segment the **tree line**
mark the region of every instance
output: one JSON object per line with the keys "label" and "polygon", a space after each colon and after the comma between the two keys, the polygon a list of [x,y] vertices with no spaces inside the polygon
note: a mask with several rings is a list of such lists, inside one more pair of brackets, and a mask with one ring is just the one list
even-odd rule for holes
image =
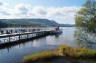
{"label": "tree line", "polygon": [[29,24],[31,25],[25,24],[27,25],[23,24],[19,24],[11,23],[6,23],[0,22],[0,28],[4,28],[13,27],[47,27],[49,25],[43,24]]}

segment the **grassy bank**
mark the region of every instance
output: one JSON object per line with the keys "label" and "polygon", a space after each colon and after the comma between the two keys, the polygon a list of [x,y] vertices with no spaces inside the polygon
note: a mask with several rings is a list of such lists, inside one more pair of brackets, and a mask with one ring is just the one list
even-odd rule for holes
{"label": "grassy bank", "polygon": [[33,54],[28,56],[24,56],[23,61],[24,59],[24,63],[35,62],[33,61],[45,60],[55,57],[59,56],[58,55],[58,51],[50,51],[46,52],[43,52],[35,54]]}
{"label": "grassy bank", "polygon": [[65,56],[79,58],[88,58],[92,57],[92,58],[96,57],[96,50],[89,49],[85,48],[74,48],[67,46],[60,46],[58,49],[60,57],[61,56]]}
{"label": "grassy bank", "polygon": [[24,56],[24,57],[23,61],[24,59],[24,63],[28,63],[40,60],[44,60],[52,58],[50,59],[53,59],[55,57],[65,57],[78,58],[95,58],[96,56],[96,50],[93,50],[85,48],[74,48],[67,46],[59,46],[61,47],[57,47],[59,48],[55,51],[41,52],[42,53],[33,54],[28,56]]}

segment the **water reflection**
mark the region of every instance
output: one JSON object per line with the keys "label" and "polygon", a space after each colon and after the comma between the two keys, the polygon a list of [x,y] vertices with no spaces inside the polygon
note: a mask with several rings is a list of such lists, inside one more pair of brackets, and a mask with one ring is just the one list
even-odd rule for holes
{"label": "water reflection", "polygon": [[[62,45],[66,45],[76,47],[85,47],[92,48],[96,49],[96,44],[94,44],[87,42],[83,42],[86,40],[82,41],[81,41],[77,38],[81,37],[79,36],[83,36],[82,39],[83,39],[84,35],[85,34],[81,34],[80,30],[79,32],[75,27],[67,27],[63,28],[63,33],[60,35],[55,35],[43,37],[35,40],[30,41],[20,44],[8,47],[4,49],[0,49],[0,63],[22,63],[22,59],[24,55],[25,56],[31,54],[36,53],[44,51],[52,50],[57,48],[57,46]],[[59,62],[55,62],[53,62],[57,60],[55,60],[52,62],[49,63],[66,63],[70,61],[68,58],[68,60],[62,59],[64,60],[58,59],[58,61]],[[78,63],[88,63],[86,62],[91,63],[87,61],[89,60],[78,60]],[[62,62],[60,62],[59,61],[63,61]],[[95,61],[91,62],[94,63],[94,62]],[[76,33],[77,33],[77,37],[76,34]],[[74,32],[76,31],[78,32]],[[75,33],[75,37],[74,35]],[[74,61],[73,63],[75,63]],[[65,60],[65,62],[64,61]]]}
{"label": "water reflection", "polygon": [[[40,47],[48,44],[46,42],[46,36],[45,38],[41,38],[37,40],[34,40],[33,44],[31,45],[34,47]],[[41,42],[42,42],[42,43],[41,44]]]}
{"label": "water reflection", "polygon": [[81,28],[77,28],[75,32],[75,37],[79,46],[82,47],[91,48],[92,49],[96,49],[96,34],[87,32],[83,29]]}

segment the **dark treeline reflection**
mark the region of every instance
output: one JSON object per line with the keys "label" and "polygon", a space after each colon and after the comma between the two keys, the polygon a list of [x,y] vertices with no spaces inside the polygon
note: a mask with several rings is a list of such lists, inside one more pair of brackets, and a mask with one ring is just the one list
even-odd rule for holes
{"label": "dark treeline reflection", "polygon": [[96,33],[92,31],[94,31],[95,30],[91,30],[87,28],[80,28],[78,27],[75,32],[75,36],[78,44],[80,47],[85,47],[89,48],[96,49]]}

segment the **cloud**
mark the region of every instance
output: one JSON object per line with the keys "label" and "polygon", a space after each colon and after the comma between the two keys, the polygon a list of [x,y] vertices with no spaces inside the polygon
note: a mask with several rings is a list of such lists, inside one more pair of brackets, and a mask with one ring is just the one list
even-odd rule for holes
{"label": "cloud", "polygon": [[43,16],[41,17],[46,16],[47,12],[46,8],[42,6],[37,6],[33,8],[31,12],[33,14],[37,16]]}
{"label": "cloud", "polygon": [[38,16],[42,15],[40,16],[51,17],[63,17],[66,16],[64,17],[69,16],[74,16],[77,11],[79,8],[77,7],[67,7],[53,8],[46,8],[42,6],[36,6],[38,7],[34,7],[32,10],[32,14],[36,14],[34,15]]}
{"label": "cloud", "polygon": [[0,18],[2,18],[2,16],[7,16],[11,15],[12,12],[10,11],[13,9],[8,8],[8,3],[2,2],[0,2]]}
{"label": "cloud", "polygon": [[1,5],[3,6],[0,6],[0,15],[1,18],[5,17],[8,18],[42,18],[55,20],[60,23],[64,22],[62,23],[68,23],[70,19],[71,20],[72,20],[72,22],[70,21],[71,22],[69,23],[73,23],[74,19],[74,16],[76,13],[80,8],[81,7],[72,7],[74,6],[70,7],[72,6],[68,7],[63,6],[65,7],[56,7],[58,8],[54,7],[50,7],[38,6],[32,7],[31,5],[27,4],[19,4],[14,7],[15,8],[11,8],[4,6],[3,5],[4,4],[0,2],[0,5]]}
{"label": "cloud", "polygon": [[11,14],[5,11],[1,11],[0,9],[0,14],[3,15],[7,15],[7,16]]}
{"label": "cloud", "polygon": [[0,2],[0,6],[4,5],[2,4],[4,3]]}
{"label": "cloud", "polygon": [[[54,7],[51,7],[51,8],[45,8],[44,6],[41,6],[39,7],[38,5],[37,7],[34,7],[32,11],[33,14],[34,14],[34,16],[38,16],[39,18],[48,18],[48,19],[56,20],[57,22],[62,23],[62,22],[65,23],[65,22],[68,23],[70,21],[70,23],[74,23],[74,17],[75,17],[76,12],[80,9],[80,7],[59,7],[59,8],[54,8]],[[62,20],[60,21],[60,20]],[[61,22],[61,21],[63,21]],[[34,9],[35,9],[35,10]],[[71,21],[72,21],[72,22]]]}
{"label": "cloud", "polygon": [[31,7],[30,5],[24,4],[19,4],[17,5],[16,5],[13,11],[16,11],[14,13],[17,15],[27,15],[28,14]]}
{"label": "cloud", "polygon": [[2,6],[5,7],[3,6],[8,6],[9,4],[4,2],[0,2],[0,7]]}

